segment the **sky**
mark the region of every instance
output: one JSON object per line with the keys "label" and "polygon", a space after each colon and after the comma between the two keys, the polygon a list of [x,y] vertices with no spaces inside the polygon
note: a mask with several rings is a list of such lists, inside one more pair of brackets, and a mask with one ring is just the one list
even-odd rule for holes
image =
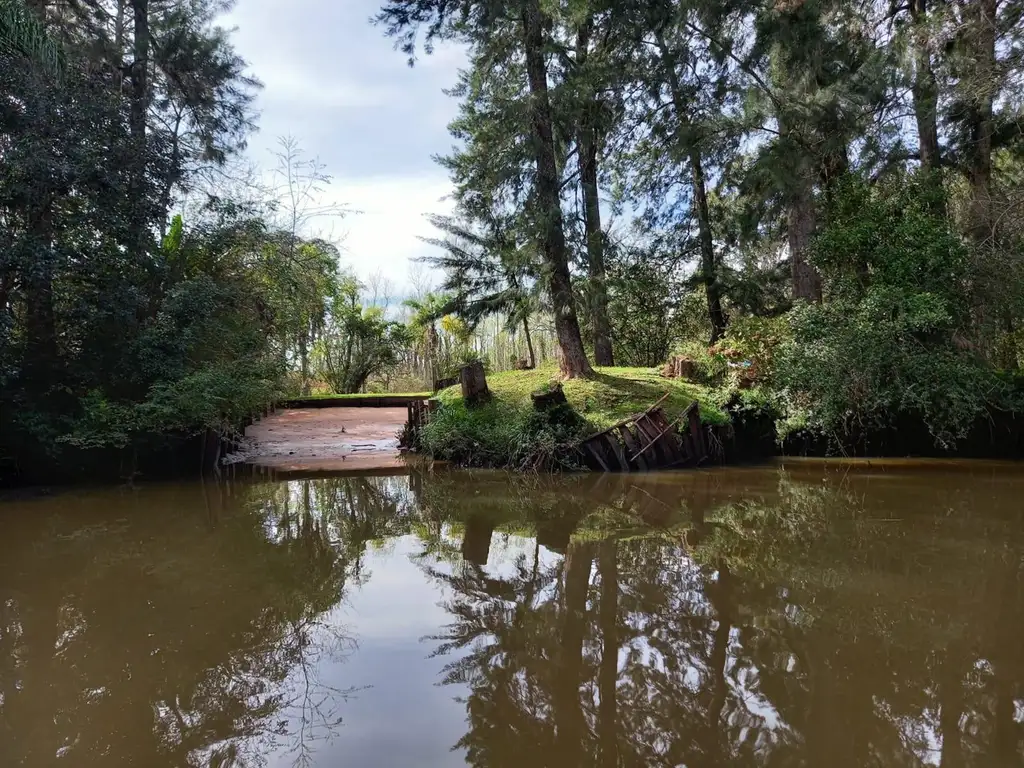
{"label": "sky", "polygon": [[432,250],[417,238],[434,234],[424,214],[450,212],[450,185],[446,172],[433,161],[432,155],[448,153],[453,143],[446,126],[456,114],[458,102],[442,92],[456,83],[457,69],[465,63],[465,51],[454,46],[440,47],[430,56],[421,56],[414,68],[369,19],[379,7],[379,0],[238,0],[235,8],[218,23],[234,30],[232,39],[238,53],[249,62],[251,73],[265,84],[257,99],[259,132],[249,140],[248,156],[266,170],[274,167],[279,137],[290,135],[298,141],[307,157],[316,157],[332,179],[323,201],[357,211],[339,219],[316,221],[317,233],[341,238],[342,262],[364,279],[378,272],[390,279],[399,293],[410,290],[410,261]]}

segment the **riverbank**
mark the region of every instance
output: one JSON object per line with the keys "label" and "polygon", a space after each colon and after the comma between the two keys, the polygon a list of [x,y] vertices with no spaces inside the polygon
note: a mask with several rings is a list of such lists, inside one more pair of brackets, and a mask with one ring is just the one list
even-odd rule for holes
{"label": "riverbank", "polygon": [[[439,405],[420,435],[420,449],[433,457],[464,466],[503,467],[513,469],[571,469],[580,467],[572,449],[583,438],[644,410],[659,401],[668,419],[673,421],[694,402],[699,402],[702,423],[725,427],[730,419],[720,404],[720,395],[713,389],[682,379],[663,378],[656,368],[598,368],[592,377],[559,382],[557,369],[552,367],[535,370],[503,372],[486,377],[490,397],[473,408],[464,403],[460,387],[452,387],[437,394]],[[533,396],[547,392],[560,383],[565,397],[566,405],[541,412],[534,408]]]}
{"label": "riverbank", "polygon": [[685,379],[664,377],[659,369],[600,368],[593,377],[561,381],[566,403],[554,411],[536,410],[533,398],[559,385],[557,369],[503,372],[487,378],[490,398],[474,407],[466,407],[460,387],[447,388],[436,396],[440,405],[421,432],[419,449],[433,458],[459,465],[516,469],[583,469],[574,449],[583,439],[660,402],[670,423],[694,401],[699,404],[701,420],[715,448],[715,461],[730,464],[764,460],[779,456],[890,458],[899,457],[1024,460],[1024,416],[1012,411],[987,410],[954,442],[939,442],[919,413],[898,413],[882,425],[858,423],[841,435],[817,433],[807,428],[792,430],[776,400],[766,388],[739,388],[729,384],[705,385]]}

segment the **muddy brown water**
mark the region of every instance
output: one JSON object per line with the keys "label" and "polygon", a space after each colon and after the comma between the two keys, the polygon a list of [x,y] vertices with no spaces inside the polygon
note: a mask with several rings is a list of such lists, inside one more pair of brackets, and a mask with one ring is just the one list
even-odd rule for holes
{"label": "muddy brown water", "polygon": [[0,503],[0,766],[458,766],[1014,766],[1024,761],[1024,474],[1017,466],[981,463],[789,463],[782,465],[623,477],[528,477],[458,471],[268,482],[196,483],[88,490]]}

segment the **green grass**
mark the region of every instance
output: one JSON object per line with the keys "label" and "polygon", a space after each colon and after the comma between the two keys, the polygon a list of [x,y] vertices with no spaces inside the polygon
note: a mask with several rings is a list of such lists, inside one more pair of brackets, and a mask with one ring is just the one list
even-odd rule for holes
{"label": "green grass", "polygon": [[554,385],[559,379],[557,369],[551,367],[530,371],[512,371],[489,375],[488,384],[492,397],[488,403],[469,410],[464,404],[459,387],[452,387],[437,394],[443,405],[421,433],[423,448],[434,457],[469,466],[493,466],[520,469],[558,467],[564,457],[571,454],[569,448],[582,438],[631,416],[641,413],[668,394],[662,406],[670,420],[678,415],[695,400],[699,402],[702,421],[717,424],[726,423],[728,418],[718,405],[713,391],[690,382],[662,378],[657,369],[635,368],[599,368],[593,377],[562,382],[570,407],[583,418],[573,423],[566,422],[551,424],[533,410],[530,394]]}
{"label": "green grass", "polygon": [[[725,424],[729,419],[716,402],[714,390],[683,380],[662,378],[658,369],[612,367],[596,369],[596,376],[588,379],[573,379],[562,383],[569,404],[598,430],[646,410],[668,392],[669,396],[662,406],[670,419],[679,414],[695,400],[699,401],[702,420],[706,423]],[[532,408],[530,395],[559,381],[557,368],[551,367],[528,371],[510,371],[487,376],[488,385],[495,401],[517,408]],[[453,387],[438,394],[442,402],[453,404],[462,401],[459,387]]]}

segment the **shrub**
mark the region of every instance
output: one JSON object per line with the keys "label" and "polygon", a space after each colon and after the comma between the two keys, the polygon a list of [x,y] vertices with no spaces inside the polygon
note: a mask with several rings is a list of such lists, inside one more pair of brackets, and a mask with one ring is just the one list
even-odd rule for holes
{"label": "shrub", "polygon": [[702,384],[715,385],[722,383],[728,371],[728,360],[721,348],[709,348],[706,344],[696,341],[688,341],[677,345],[674,354],[685,358],[693,362],[696,370],[695,381]]}
{"label": "shrub", "polygon": [[770,380],[774,370],[775,357],[779,347],[790,338],[790,325],[785,315],[770,318],[745,315],[737,315],[732,317],[725,336],[719,346],[736,351],[740,359],[752,362],[756,368],[759,381]]}
{"label": "shrub", "polygon": [[951,447],[990,406],[1007,403],[1008,391],[988,366],[956,342],[960,332],[969,322],[965,288],[969,266],[964,249],[930,199],[932,188],[912,178],[895,180],[883,188],[848,180],[830,211],[829,223],[816,242],[814,261],[822,273],[828,301],[821,305],[799,305],[788,314],[790,337],[779,346],[775,358],[775,375],[789,411],[789,421],[841,439],[889,424],[900,414],[912,414],[924,420],[939,447]]}
{"label": "shrub", "polygon": [[421,432],[420,440],[423,450],[433,456],[464,466],[495,467],[542,470],[578,468],[574,447],[589,429],[585,420],[568,407],[561,407],[549,412],[539,412],[495,398],[476,408],[468,409],[453,387],[441,394],[441,406]]}

